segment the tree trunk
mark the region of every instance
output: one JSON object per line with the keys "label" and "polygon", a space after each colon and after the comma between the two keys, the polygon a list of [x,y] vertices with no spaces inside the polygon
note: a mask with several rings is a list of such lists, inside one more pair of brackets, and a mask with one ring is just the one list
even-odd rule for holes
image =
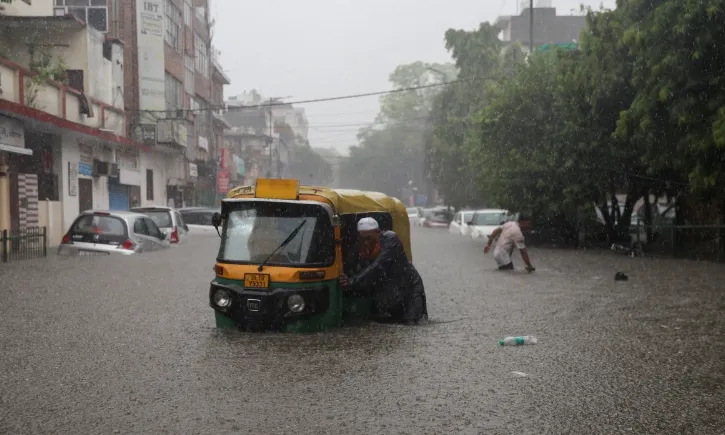
{"label": "tree trunk", "polygon": [[[646,190],[644,195],[645,219],[644,223],[646,227],[646,242],[651,244],[652,240],[652,227],[653,223],[652,214],[652,207],[650,203],[650,191]],[[655,199],[655,206],[657,203]]]}

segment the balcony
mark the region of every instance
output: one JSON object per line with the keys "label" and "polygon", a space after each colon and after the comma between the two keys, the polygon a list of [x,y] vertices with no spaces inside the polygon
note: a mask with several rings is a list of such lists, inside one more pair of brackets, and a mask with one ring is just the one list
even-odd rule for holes
{"label": "balcony", "polygon": [[171,119],[166,119],[157,121],[157,141],[159,145],[163,145],[174,148],[173,147],[186,149],[188,145],[188,128],[185,120]]}
{"label": "balcony", "polygon": [[68,130],[97,138],[104,142],[142,147],[126,138],[126,116],[123,110],[109,105],[98,99],[86,96],[81,92],[62,83],[52,80],[38,80],[37,74],[7,59],[0,58],[0,113],[20,119],[26,122],[42,124],[46,128]]}
{"label": "balcony", "polygon": [[230,77],[225,73],[222,67],[220,60],[220,51],[216,49],[212,46],[212,60],[213,72],[215,81],[221,83],[225,85],[230,85],[231,81]]}

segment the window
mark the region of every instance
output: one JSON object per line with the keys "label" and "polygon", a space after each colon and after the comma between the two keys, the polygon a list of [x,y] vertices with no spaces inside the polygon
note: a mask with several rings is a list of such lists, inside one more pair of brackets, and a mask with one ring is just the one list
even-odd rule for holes
{"label": "window", "polygon": [[118,217],[107,215],[102,215],[84,214],[77,218],[69,231],[69,234],[73,241],[80,242],[101,243],[105,244],[114,243],[121,243],[126,240],[127,236],[126,223]]}
{"label": "window", "polygon": [[335,254],[334,231],[327,211],[319,205],[248,202],[234,204],[230,210],[222,210],[225,217],[221,243],[218,257],[222,262],[247,264],[263,261],[294,231],[299,228],[297,234],[284,248],[277,251],[267,264],[285,266],[314,265],[321,266],[332,264]]}
{"label": "window", "polygon": [[[74,15],[102,33],[108,32],[108,0],[55,0],[55,8],[65,8],[65,12],[69,13]],[[25,0],[26,3],[30,4],[30,2]]]}
{"label": "window", "polygon": [[183,15],[185,25],[191,27],[193,26],[193,16],[191,0],[184,0],[184,17]]}
{"label": "window", "polygon": [[185,55],[184,58],[185,74],[185,78],[184,83],[186,92],[190,94],[194,94],[194,87],[195,67],[194,60],[191,56]]}
{"label": "window", "polygon": [[145,222],[145,218],[139,218],[135,220],[133,232],[136,234],[144,235],[148,235],[148,232],[147,227]]}
{"label": "window", "polygon": [[208,48],[205,41],[197,34],[195,32],[195,54],[196,58],[195,61],[196,71],[201,73],[205,77],[209,78],[209,59]]}
{"label": "window", "polygon": [[174,111],[183,108],[182,89],[182,84],[170,74],[167,72],[166,74],[165,87],[166,109],[169,111]]}
{"label": "window", "polygon": [[148,218],[143,218],[144,221],[146,225],[147,230],[147,234],[150,236],[161,240],[162,238],[162,234],[160,229],[159,228],[152,219]]}
{"label": "window", "polygon": [[146,173],[146,192],[147,200],[152,201],[154,200],[154,191],[153,174],[153,170],[147,168]]}
{"label": "window", "polygon": [[200,100],[196,100],[199,112],[198,112],[195,123],[196,135],[202,137],[209,139],[210,130],[209,125],[209,110],[211,106],[204,100],[198,99]]}
{"label": "window", "polygon": [[177,6],[173,4],[172,0],[165,0],[165,40],[171,47],[178,51],[180,50],[180,28],[182,21],[182,12]]}

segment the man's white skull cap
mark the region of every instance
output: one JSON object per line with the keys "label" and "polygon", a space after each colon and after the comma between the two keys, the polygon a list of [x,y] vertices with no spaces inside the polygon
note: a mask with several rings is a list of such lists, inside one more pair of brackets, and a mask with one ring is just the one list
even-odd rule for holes
{"label": "man's white skull cap", "polygon": [[365,231],[378,230],[379,226],[377,221],[371,217],[366,217],[359,220],[357,226],[358,231]]}

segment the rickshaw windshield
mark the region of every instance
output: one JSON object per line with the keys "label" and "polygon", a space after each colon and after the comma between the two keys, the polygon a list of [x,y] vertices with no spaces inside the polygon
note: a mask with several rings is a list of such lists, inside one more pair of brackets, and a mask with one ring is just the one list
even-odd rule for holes
{"label": "rickshaw windshield", "polygon": [[329,266],[334,262],[335,253],[334,232],[328,213],[322,206],[310,204],[246,201],[237,203],[225,204],[222,212],[224,223],[218,261],[239,264],[259,264],[269,257],[296,228],[305,222],[292,240],[274,254],[266,265],[314,267]]}

